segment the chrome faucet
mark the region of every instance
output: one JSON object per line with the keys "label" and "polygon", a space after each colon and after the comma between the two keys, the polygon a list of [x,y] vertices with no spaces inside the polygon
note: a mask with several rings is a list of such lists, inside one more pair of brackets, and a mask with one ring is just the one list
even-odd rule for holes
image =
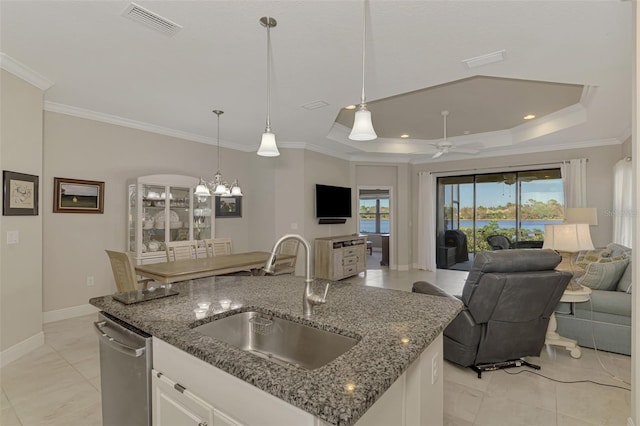
{"label": "chrome faucet", "polygon": [[309,243],[301,236],[297,234],[286,234],[276,241],[273,247],[270,255],[263,269],[267,273],[273,273],[276,259],[276,253],[281,243],[289,239],[295,239],[302,243],[305,249],[305,288],[303,296],[303,314],[306,318],[313,314],[314,306],[326,303],[325,302],[329,287],[329,283],[326,284],[323,296],[314,294],[312,287],[313,279],[311,275],[311,251]]}

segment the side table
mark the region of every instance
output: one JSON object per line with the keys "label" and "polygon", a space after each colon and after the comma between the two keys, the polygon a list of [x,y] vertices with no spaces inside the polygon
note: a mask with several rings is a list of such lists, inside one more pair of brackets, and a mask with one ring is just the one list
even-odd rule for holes
{"label": "side table", "polygon": [[[560,336],[557,332],[557,322],[555,312],[553,312],[550,319],[546,335],[545,344],[565,347],[569,351],[572,358],[581,358],[581,350],[576,340],[571,339]],[[565,290],[559,302],[585,302],[590,300],[591,289],[582,285],[580,290]]]}

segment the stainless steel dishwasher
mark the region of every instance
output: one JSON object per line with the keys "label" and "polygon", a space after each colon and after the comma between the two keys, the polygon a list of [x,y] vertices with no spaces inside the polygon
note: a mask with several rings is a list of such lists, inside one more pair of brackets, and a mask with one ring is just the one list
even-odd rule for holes
{"label": "stainless steel dishwasher", "polygon": [[98,321],[94,323],[96,332],[100,335],[100,359],[102,410],[103,426],[142,426],[151,425],[151,369],[152,365],[151,348],[151,336],[116,318],[104,312],[99,312]]}

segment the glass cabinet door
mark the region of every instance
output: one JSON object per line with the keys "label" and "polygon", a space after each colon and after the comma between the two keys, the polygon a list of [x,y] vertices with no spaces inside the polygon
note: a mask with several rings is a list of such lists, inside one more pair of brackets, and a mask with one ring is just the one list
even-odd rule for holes
{"label": "glass cabinet door", "polygon": [[168,225],[168,232],[167,241],[185,241],[193,239],[190,230],[190,221],[191,217],[190,212],[190,203],[191,193],[190,188],[168,187],[168,191],[165,197],[165,205],[167,206],[169,222],[164,225]]}
{"label": "glass cabinet door", "polygon": [[194,196],[193,222],[194,234],[194,239],[199,240],[212,238],[212,231],[211,226],[212,220],[211,199],[214,197],[202,197]]}

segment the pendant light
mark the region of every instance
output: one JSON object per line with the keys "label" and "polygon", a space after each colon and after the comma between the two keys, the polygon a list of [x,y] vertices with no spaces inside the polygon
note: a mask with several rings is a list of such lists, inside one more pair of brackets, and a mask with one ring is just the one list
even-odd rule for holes
{"label": "pendant light", "polygon": [[271,130],[270,121],[270,81],[271,59],[271,52],[270,29],[276,26],[277,22],[274,18],[268,17],[262,17],[260,20],[261,25],[267,28],[267,109],[266,126],[265,131],[262,135],[261,143],[257,152],[258,156],[272,157],[279,156],[280,154],[277,147],[275,135]]}
{"label": "pendant light", "polygon": [[355,113],[354,122],[349,138],[350,140],[365,141],[377,139],[377,135],[373,127],[371,116],[371,112],[367,109],[365,93],[365,77],[366,29],[367,1],[365,0],[363,10],[363,24],[362,59],[362,84],[361,101]]}

